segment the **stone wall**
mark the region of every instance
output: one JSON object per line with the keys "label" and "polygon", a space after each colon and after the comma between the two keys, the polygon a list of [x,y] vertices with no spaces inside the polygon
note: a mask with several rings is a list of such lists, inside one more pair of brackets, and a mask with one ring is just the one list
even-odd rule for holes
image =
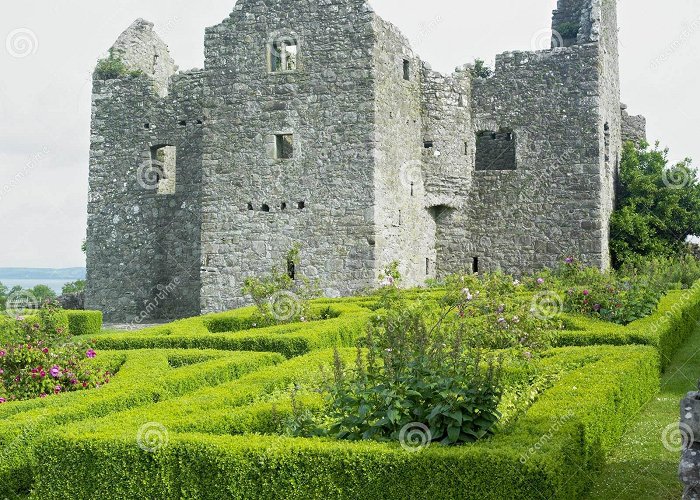
{"label": "stone wall", "polygon": [[697,391],[688,392],[685,398],[681,401],[680,408],[679,434],[682,440],[681,444],[682,452],[679,470],[679,479],[684,488],[683,500],[700,500],[700,383]]}
{"label": "stone wall", "polygon": [[464,263],[478,257],[481,270],[501,269],[518,274],[555,265],[564,255],[579,254],[587,263],[602,266],[600,150],[598,144],[602,130],[598,130],[600,101],[596,68],[598,63],[597,46],[575,46],[534,53],[514,52],[497,56],[495,75],[491,78],[473,80],[473,132],[509,130],[513,132],[516,146],[516,170],[475,171],[471,188],[467,194],[463,210],[456,211],[447,223],[456,228],[449,237],[455,251],[445,256],[445,270],[450,272],[465,268]]}
{"label": "stone wall", "polygon": [[[602,269],[609,265],[608,229],[623,138],[643,135],[643,118],[631,117],[620,108],[616,0],[559,0],[552,27],[568,27],[567,39],[548,51],[499,54],[492,78],[474,78],[470,66],[459,67],[451,76],[435,72],[411,50],[409,42],[395,27],[379,18],[364,0],[239,0],[229,18],[205,32],[205,70],[176,74],[176,66],[150,23],[138,19],[117,41],[113,52],[144,76],[95,81],[90,182],[87,306],[106,310],[108,320],[175,317],[233,308],[247,303],[241,288],[246,277],[265,274],[274,266],[283,267],[285,255],[294,244],[301,244],[300,274],[319,279],[327,296],[347,295],[373,286],[382,267],[399,260],[406,285],[417,285],[452,272],[501,269],[518,275],[557,264],[563,256],[574,255]],[[154,175],[154,161],[167,156],[160,146],[176,152]]]}
{"label": "stone wall", "polygon": [[[140,321],[199,314],[200,267],[199,234],[201,208],[199,191],[202,159],[201,139],[204,120],[202,111],[203,81],[199,72],[179,75],[170,80],[166,93],[159,89],[163,68],[144,65],[154,59],[151,50],[158,48],[160,61],[171,61],[167,48],[154,34],[150,23],[136,22],[119,39],[119,55],[129,68],[142,70],[143,75],[102,81],[97,75],[94,81],[87,247],[88,284],[86,294],[86,307],[103,310],[107,321]],[[167,195],[159,191],[159,178],[163,176],[162,167],[152,161],[152,147],[168,144],[177,150],[175,192]],[[146,44],[149,50],[140,50],[141,45],[128,40],[138,40]]]}
{"label": "stone wall", "polygon": [[646,125],[646,118],[641,115],[630,115],[627,111],[627,106],[623,104],[622,107],[622,137],[623,141],[631,141],[637,143],[647,140]]}
{"label": "stone wall", "polygon": [[[328,296],[347,294],[375,283],[374,172],[375,114],[374,91],[374,14],[362,0],[300,0],[296,2],[247,0],[238,2],[230,18],[206,32],[205,43],[207,104],[211,115],[204,136],[202,248],[207,264],[203,270],[202,311],[216,311],[244,304],[241,286],[246,276],[258,276],[283,263],[284,256],[294,243],[302,244],[300,272],[311,278],[319,278]],[[299,44],[298,69],[292,72],[272,73],[269,66],[269,45],[276,40],[294,40]],[[294,134],[294,158],[274,159],[275,134]]]}
{"label": "stone wall", "polygon": [[376,140],[374,180],[375,248],[377,271],[394,261],[400,262],[400,271],[406,285],[415,286],[424,284],[426,277],[435,277],[434,232],[429,215],[425,208],[425,191],[422,173],[422,156],[425,149],[422,136],[421,95],[422,63],[414,54],[407,39],[393,26],[375,16],[374,26],[376,45],[373,50],[374,55]]}

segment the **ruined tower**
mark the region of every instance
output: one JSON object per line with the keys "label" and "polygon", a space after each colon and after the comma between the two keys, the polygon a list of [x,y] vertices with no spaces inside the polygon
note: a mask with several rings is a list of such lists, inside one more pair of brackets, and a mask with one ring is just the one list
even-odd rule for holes
{"label": "ruined tower", "polygon": [[264,274],[296,243],[302,244],[300,273],[319,280],[328,296],[346,295],[375,285],[380,268],[398,260],[407,285],[416,285],[451,272],[501,269],[518,274],[554,265],[565,255],[577,255],[593,266],[608,267],[608,223],[614,200],[614,181],[620,158],[623,126],[638,139],[643,135],[643,120],[620,110],[616,7],[615,0],[560,0],[553,17],[552,49],[529,52],[510,52],[497,56],[495,74],[483,78],[466,65],[450,75],[439,74],[418,58],[398,29],[378,17],[364,0],[239,0],[229,18],[205,32],[205,70],[178,73],[164,43],[154,33],[151,24],[138,20],[118,40],[112,51],[129,69],[128,74],[94,81],[88,248],[88,306],[105,310],[109,320],[172,318],[244,305],[241,286],[246,276]]}

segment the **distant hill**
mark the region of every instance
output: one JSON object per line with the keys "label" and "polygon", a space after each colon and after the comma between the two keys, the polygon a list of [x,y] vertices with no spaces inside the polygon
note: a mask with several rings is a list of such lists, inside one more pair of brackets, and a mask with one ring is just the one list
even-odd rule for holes
{"label": "distant hill", "polygon": [[86,273],[86,268],[64,268],[60,269],[40,268],[4,268],[0,267],[0,282],[2,279],[25,280],[36,280],[49,279],[62,280],[62,279],[75,281],[85,279]]}

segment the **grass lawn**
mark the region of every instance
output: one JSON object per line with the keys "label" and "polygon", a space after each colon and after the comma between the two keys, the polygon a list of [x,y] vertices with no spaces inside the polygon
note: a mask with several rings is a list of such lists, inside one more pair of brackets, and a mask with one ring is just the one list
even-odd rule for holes
{"label": "grass lawn", "polygon": [[[632,421],[620,445],[611,455],[606,466],[599,477],[591,478],[593,486],[588,498],[592,500],[645,499],[677,500],[682,494],[682,487],[677,478],[680,458],[678,433],[676,429],[679,421],[679,408],[680,402],[687,392],[695,389],[700,377],[700,327],[687,342],[679,348],[661,380],[661,391],[656,398],[645,405],[636,419]],[[671,425],[676,426],[671,433],[667,432],[670,451],[664,444],[664,430]]]}

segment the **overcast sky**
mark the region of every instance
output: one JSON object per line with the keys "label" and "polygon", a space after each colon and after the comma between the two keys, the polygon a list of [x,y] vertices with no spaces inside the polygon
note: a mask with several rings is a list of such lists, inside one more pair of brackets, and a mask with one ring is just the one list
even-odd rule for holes
{"label": "overcast sky", "polygon": [[[90,115],[91,73],[96,62],[136,17],[151,20],[168,45],[181,70],[203,66],[203,28],[219,23],[232,11],[235,0],[24,0],[20,2],[3,2],[0,8],[0,267],[68,267],[85,265],[80,247],[85,235]],[[700,101],[697,97],[700,56],[700,0],[619,0],[622,96],[631,113],[647,116],[649,137],[670,148],[674,161],[688,156],[700,159],[700,142],[697,138]],[[437,70],[447,72],[478,57],[492,62],[496,54],[504,51],[542,49],[547,42],[552,10],[557,0],[370,0],[377,12],[400,28],[412,40],[414,49]]]}

